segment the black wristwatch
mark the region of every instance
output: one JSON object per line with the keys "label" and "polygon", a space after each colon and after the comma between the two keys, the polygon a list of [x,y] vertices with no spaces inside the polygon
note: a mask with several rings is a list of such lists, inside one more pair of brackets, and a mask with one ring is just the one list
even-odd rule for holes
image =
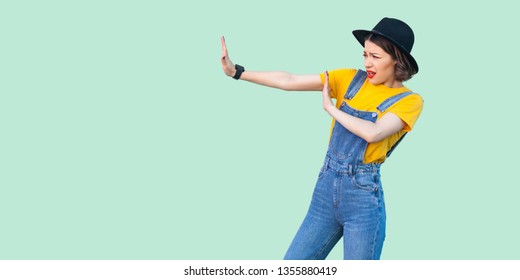
{"label": "black wristwatch", "polygon": [[243,66],[236,64],[235,65],[236,72],[235,75],[232,77],[236,80],[240,79],[241,74],[245,71],[245,68]]}

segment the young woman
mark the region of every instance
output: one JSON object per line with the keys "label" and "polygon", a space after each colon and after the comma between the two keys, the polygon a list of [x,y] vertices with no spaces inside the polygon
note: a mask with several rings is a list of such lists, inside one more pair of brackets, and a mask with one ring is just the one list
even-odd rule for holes
{"label": "young woman", "polygon": [[[344,259],[380,259],[385,235],[386,216],[383,191],[380,178],[380,167],[407,132],[411,131],[422,110],[423,102],[421,97],[403,86],[403,82],[409,79],[418,72],[418,66],[411,54],[414,38],[413,30],[405,23],[397,19],[384,18],[371,30],[354,30],[353,34],[364,48],[363,54],[365,70],[343,69],[335,70],[318,75],[296,75],[285,72],[263,72],[245,71],[244,67],[231,63],[223,36],[222,38],[222,66],[225,74],[234,78],[284,90],[305,91],[322,91],[324,110],[333,118],[332,131],[324,164],[319,173],[309,210],[284,259],[325,259],[340,238],[344,237]],[[335,105],[331,98],[337,99]]]}

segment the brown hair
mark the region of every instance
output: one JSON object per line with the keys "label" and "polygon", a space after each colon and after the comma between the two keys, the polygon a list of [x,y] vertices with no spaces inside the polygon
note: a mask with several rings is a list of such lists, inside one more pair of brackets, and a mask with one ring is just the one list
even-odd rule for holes
{"label": "brown hair", "polygon": [[396,80],[402,81],[406,81],[412,78],[413,75],[417,73],[412,64],[408,58],[408,56],[401,51],[391,42],[387,39],[383,37],[376,34],[371,33],[365,37],[365,41],[368,40],[373,43],[379,46],[395,60],[398,62],[395,65],[395,73],[394,73]]}

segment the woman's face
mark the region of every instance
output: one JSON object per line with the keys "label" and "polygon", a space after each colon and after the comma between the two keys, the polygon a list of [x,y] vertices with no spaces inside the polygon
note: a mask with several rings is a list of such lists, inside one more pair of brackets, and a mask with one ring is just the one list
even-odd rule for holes
{"label": "woman's face", "polygon": [[364,58],[364,65],[366,69],[370,83],[375,85],[382,84],[392,88],[398,87],[402,87],[402,82],[396,80],[394,74],[396,61],[387,53],[380,47],[372,42],[368,40],[366,40],[363,54]]}

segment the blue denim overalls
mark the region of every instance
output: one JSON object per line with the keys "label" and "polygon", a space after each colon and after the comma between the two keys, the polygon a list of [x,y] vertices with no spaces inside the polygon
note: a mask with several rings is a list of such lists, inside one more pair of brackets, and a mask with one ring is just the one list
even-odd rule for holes
{"label": "blue denim overalls", "polygon": [[[343,235],[344,241],[344,259],[380,259],[385,233],[386,217],[383,192],[380,179],[380,164],[364,164],[363,160],[368,143],[336,122],[333,130],[324,164],[319,174],[309,210],[284,259],[325,259],[329,253]],[[366,80],[366,72],[358,70],[344,97],[349,100],[353,98]],[[373,122],[377,120],[378,113],[357,110],[350,107],[343,101],[340,110],[356,117]],[[395,103],[413,92],[403,92],[384,101],[376,108],[382,113]],[[402,137],[387,154],[388,157]]]}

